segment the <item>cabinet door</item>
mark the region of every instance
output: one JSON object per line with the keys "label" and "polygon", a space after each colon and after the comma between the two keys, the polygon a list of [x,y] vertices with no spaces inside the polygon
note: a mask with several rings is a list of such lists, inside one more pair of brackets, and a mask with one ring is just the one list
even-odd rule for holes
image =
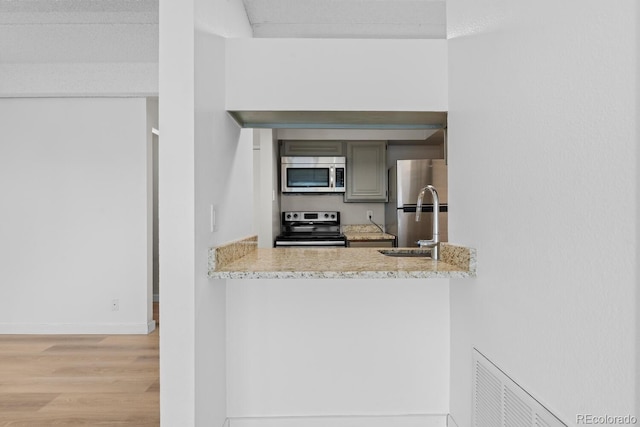
{"label": "cabinet door", "polygon": [[344,143],[341,141],[315,141],[311,140],[305,141],[299,141],[287,140],[283,142],[281,156],[344,156]]}
{"label": "cabinet door", "polygon": [[351,141],[347,143],[347,177],[345,197],[345,202],[387,202],[387,196],[386,141]]}
{"label": "cabinet door", "polygon": [[357,248],[362,248],[393,247],[393,240],[371,240],[367,241],[348,241],[348,247]]}

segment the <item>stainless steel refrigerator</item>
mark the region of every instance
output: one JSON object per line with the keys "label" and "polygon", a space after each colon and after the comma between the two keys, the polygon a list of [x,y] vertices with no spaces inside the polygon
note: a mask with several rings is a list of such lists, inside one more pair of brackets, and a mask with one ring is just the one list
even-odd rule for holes
{"label": "stainless steel refrigerator", "polygon": [[420,190],[428,184],[433,185],[437,190],[440,202],[439,231],[440,241],[444,242],[448,241],[448,203],[447,166],[444,160],[436,159],[423,159],[419,160],[399,160],[388,170],[389,200],[385,207],[385,223],[386,231],[397,236],[397,243],[399,247],[415,247],[419,239],[432,239],[433,204],[430,195],[427,191],[424,197],[421,217],[419,222],[415,221],[417,200]]}

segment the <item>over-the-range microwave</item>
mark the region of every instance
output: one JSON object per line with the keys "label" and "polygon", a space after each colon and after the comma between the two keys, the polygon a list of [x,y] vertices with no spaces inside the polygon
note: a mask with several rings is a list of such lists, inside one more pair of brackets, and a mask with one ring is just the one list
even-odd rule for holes
{"label": "over-the-range microwave", "polygon": [[304,157],[300,156],[288,157],[281,157],[281,189],[283,193],[345,193],[346,161],[345,157]]}

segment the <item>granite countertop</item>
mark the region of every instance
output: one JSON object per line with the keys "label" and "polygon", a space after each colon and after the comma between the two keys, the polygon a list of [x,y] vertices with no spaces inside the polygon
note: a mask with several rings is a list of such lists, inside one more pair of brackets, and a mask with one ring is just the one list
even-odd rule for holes
{"label": "granite countertop", "polygon": [[[209,256],[209,277],[221,279],[256,278],[405,278],[455,278],[476,277],[476,258],[474,249],[443,243],[441,247],[442,260],[436,262],[427,257],[393,257],[384,255],[374,248],[257,248],[255,236],[247,239],[210,249]],[[410,251],[418,248],[393,248],[394,251]]]}
{"label": "granite countertop", "polygon": [[345,232],[343,233],[348,241],[364,241],[387,240],[395,240],[395,236],[391,234],[378,232],[367,233],[363,232]]}
{"label": "granite countertop", "polygon": [[374,224],[363,224],[361,225],[345,225],[342,227],[342,231],[348,241],[360,241],[383,240],[395,240],[395,236],[391,234],[381,232]]}

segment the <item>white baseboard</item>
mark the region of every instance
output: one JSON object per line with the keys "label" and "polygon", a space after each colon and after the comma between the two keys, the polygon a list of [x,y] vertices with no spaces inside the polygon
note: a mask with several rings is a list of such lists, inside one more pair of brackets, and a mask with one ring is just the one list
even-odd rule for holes
{"label": "white baseboard", "polygon": [[64,323],[0,323],[0,334],[97,334],[106,335],[129,334],[147,334],[155,329],[155,320],[147,323],[90,323],[86,324]]}
{"label": "white baseboard", "polygon": [[439,414],[437,415],[408,415],[362,416],[322,416],[306,417],[302,416],[292,417],[257,417],[253,418],[241,417],[229,417],[229,427],[446,427],[447,419],[447,414]]}
{"label": "white baseboard", "polygon": [[152,332],[156,329],[156,321],[154,320],[152,320],[147,323],[147,334],[151,333]]}

